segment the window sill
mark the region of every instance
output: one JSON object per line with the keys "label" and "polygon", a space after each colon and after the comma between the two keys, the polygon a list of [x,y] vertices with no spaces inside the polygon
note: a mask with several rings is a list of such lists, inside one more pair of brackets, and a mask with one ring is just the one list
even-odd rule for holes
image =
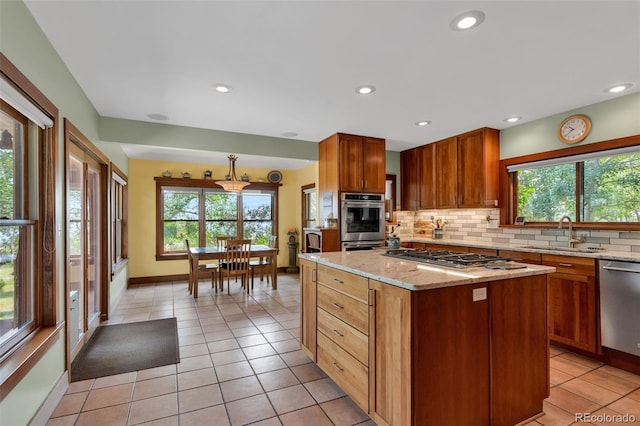
{"label": "window sill", "polygon": [[187,258],[187,254],[185,253],[176,253],[174,254],[157,254],[156,257],[156,261],[179,260],[186,260]]}
{"label": "window sill", "polygon": [[64,327],[64,322],[60,322],[56,326],[37,329],[16,348],[6,355],[0,362],[0,401],[2,401],[48,351],[58,339],[61,331]]}
{"label": "window sill", "polygon": [[125,259],[121,259],[120,261],[113,265],[112,266],[112,275],[111,273],[112,278],[116,276],[121,270],[123,270],[128,263],[128,259],[126,257]]}
{"label": "window sill", "polygon": [[[591,223],[581,222],[577,223],[573,222],[571,227],[574,229],[604,231],[636,231],[640,230],[640,223],[606,223],[602,222],[596,223]],[[558,222],[531,222],[524,225],[502,224],[498,227],[503,228],[535,229],[558,229]],[[562,230],[568,229],[568,222],[563,222]]]}

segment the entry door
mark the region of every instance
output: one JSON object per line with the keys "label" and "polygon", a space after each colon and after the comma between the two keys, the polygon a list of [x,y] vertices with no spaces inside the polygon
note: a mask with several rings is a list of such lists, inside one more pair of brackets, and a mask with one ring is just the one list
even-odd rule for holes
{"label": "entry door", "polygon": [[82,345],[82,342],[88,338],[99,324],[100,319],[101,295],[100,282],[104,260],[101,226],[106,209],[102,204],[104,199],[102,180],[103,167],[86,153],[72,143],[69,149],[67,175],[67,253],[68,314],[70,341],[70,350],[73,358]]}

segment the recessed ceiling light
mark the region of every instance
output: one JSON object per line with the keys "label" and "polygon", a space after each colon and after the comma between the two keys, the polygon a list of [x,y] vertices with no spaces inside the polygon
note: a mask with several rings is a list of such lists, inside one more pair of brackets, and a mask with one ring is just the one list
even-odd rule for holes
{"label": "recessed ceiling light", "polygon": [[605,89],[606,94],[607,93],[619,93],[624,91],[632,87],[632,84],[628,83],[625,84],[621,84]]}
{"label": "recessed ceiling light", "polygon": [[431,121],[427,120],[423,120],[415,123],[415,125],[423,127],[428,125],[431,124]]}
{"label": "recessed ceiling light", "polygon": [[461,14],[457,16],[452,20],[450,24],[450,28],[456,31],[462,31],[469,30],[478,26],[485,20],[486,15],[481,11],[470,11]]}
{"label": "recessed ceiling light", "polygon": [[360,86],[355,89],[358,94],[362,94],[365,95],[370,94],[376,91],[376,90],[375,86],[371,85],[363,85],[361,86]]}
{"label": "recessed ceiling light", "polygon": [[215,90],[221,93],[227,93],[233,90],[231,86],[223,84],[218,84],[214,85]]}
{"label": "recessed ceiling light", "polygon": [[281,134],[283,135],[281,136],[286,137],[294,137],[298,136],[298,133],[294,132],[285,132]]}
{"label": "recessed ceiling light", "polygon": [[513,116],[511,117],[505,118],[504,121],[510,123],[514,123],[521,120],[523,118],[518,116]]}
{"label": "recessed ceiling light", "polygon": [[148,118],[159,121],[166,121],[170,118],[168,116],[161,114],[157,114],[153,113],[147,115]]}

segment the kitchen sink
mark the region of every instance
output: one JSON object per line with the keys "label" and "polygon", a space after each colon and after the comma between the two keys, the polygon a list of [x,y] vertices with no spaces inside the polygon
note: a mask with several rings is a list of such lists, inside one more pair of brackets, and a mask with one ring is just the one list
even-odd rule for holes
{"label": "kitchen sink", "polygon": [[597,253],[604,250],[603,248],[592,247],[580,248],[559,247],[541,246],[527,245],[529,246],[522,246],[521,248],[533,249],[537,250],[550,251],[559,251],[579,253]]}

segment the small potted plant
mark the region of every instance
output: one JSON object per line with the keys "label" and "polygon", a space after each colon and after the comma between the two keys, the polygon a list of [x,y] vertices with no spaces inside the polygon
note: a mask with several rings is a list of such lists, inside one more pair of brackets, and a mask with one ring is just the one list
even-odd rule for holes
{"label": "small potted plant", "polygon": [[395,226],[391,226],[390,230],[390,234],[391,234],[388,238],[388,247],[391,249],[399,249],[400,247],[400,238],[395,235],[395,233],[396,229],[400,227],[400,222],[398,222]]}

